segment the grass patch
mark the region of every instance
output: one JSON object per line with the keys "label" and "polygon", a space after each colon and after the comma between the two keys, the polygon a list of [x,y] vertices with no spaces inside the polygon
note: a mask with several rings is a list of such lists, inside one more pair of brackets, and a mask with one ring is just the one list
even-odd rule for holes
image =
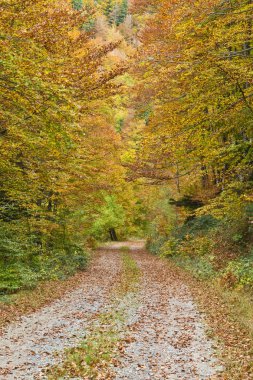
{"label": "grass patch", "polygon": [[90,329],[87,338],[76,348],[72,348],[66,351],[65,355],[65,359],[62,365],[53,367],[48,373],[48,379],[53,380],[63,378],[67,378],[78,377],[90,379],[97,379],[103,373],[103,378],[110,378],[110,370],[108,365],[112,360],[118,350],[119,334],[119,326],[124,316],[119,312],[115,311],[116,312],[110,312],[99,315],[97,320]]}
{"label": "grass patch", "polygon": [[249,334],[252,340],[252,354],[253,352],[253,295],[251,294],[244,293],[240,291],[234,290],[224,290],[224,288],[216,284],[216,291],[225,302],[229,310],[229,314],[232,315]]}
{"label": "grass patch", "polygon": [[65,351],[64,360],[61,365],[57,365],[49,369],[47,375],[49,380],[61,379],[62,378],[66,379],[75,377],[79,378],[96,379],[108,379],[112,378],[110,365],[117,362],[117,355],[120,351],[122,346],[122,333],[127,320],[127,312],[137,294],[140,275],[139,269],[135,261],[128,253],[124,252],[122,255],[122,270],[120,279],[118,284],[114,289],[112,293],[112,302],[106,310],[98,315],[89,328],[89,332],[79,347],[72,348]]}
{"label": "grass patch", "polygon": [[1,304],[6,305],[10,305],[13,301],[11,296],[9,295],[0,295],[0,307],[1,309]]}
{"label": "grass patch", "polygon": [[130,248],[127,246],[122,246],[120,249],[121,252],[130,252]]}

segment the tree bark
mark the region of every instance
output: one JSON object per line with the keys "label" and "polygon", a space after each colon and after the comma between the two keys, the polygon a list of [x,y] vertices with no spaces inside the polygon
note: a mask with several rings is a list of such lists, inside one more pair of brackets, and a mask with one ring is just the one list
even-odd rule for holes
{"label": "tree bark", "polygon": [[110,237],[112,241],[118,241],[117,235],[115,229],[114,228],[110,228],[109,231]]}

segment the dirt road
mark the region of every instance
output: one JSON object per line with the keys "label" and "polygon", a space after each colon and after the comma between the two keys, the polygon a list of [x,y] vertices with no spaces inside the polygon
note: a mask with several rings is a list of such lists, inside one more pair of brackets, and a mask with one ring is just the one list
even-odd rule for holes
{"label": "dirt road", "polygon": [[[134,297],[132,297],[133,291],[126,290],[124,296],[120,295],[124,303],[125,321],[121,322],[119,338],[121,342],[121,348],[117,354],[117,361],[108,364],[110,371],[110,379],[123,380],[170,379],[201,380],[213,378],[222,370],[215,356],[214,343],[207,338],[202,316],[198,311],[188,288],[169,267],[166,262],[150,255],[144,251],[142,241],[133,243],[116,243],[102,248],[87,271],[87,275],[83,284],[72,292],[48,306],[9,325],[0,338],[1,353],[0,354],[0,380],[13,380],[46,379],[47,376],[43,370],[64,360],[64,350],[70,347],[76,347],[84,340],[89,331],[91,323],[105,310],[116,307],[112,300],[112,292],[121,280],[122,266],[122,252],[129,250],[129,255],[138,268],[139,275]],[[63,378],[88,379],[89,377],[73,377],[69,374]]]}

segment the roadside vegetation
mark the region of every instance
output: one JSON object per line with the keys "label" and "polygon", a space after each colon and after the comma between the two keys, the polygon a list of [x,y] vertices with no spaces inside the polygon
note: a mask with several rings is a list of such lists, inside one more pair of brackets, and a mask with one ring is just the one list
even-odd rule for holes
{"label": "roadside vegetation", "polygon": [[208,209],[208,215],[204,206],[196,208],[189,198],[182,199],[176,203],[164,196],[166,190],[160,191],[160,200],[156,200],[150,211],[151,218],[148,230],[149,237],[147,243],[148,250],[155,254],[167,259],[190,274],[201,283],[204,289],[212,288],[217,297],[224,301],[229,312],[248,332],[252,340],[253,334],[252,316],[253,310],[253,262],[252,239],[252,225],[249,221],[249,203],[240,201],[239,197],[231,202],[227,197],[223,202],[226,213],[222,209],[222,217],[220,217],[220,208]]}

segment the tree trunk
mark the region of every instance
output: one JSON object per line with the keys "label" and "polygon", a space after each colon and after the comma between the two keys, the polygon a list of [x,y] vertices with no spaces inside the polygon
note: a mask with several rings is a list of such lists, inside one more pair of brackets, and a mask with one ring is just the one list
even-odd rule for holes
{"label": "tree trunk", "polygon": [[118,240],[115,229],[114,228],[110,228],[109,231],[110,237],[112,241],[118,241]]}

